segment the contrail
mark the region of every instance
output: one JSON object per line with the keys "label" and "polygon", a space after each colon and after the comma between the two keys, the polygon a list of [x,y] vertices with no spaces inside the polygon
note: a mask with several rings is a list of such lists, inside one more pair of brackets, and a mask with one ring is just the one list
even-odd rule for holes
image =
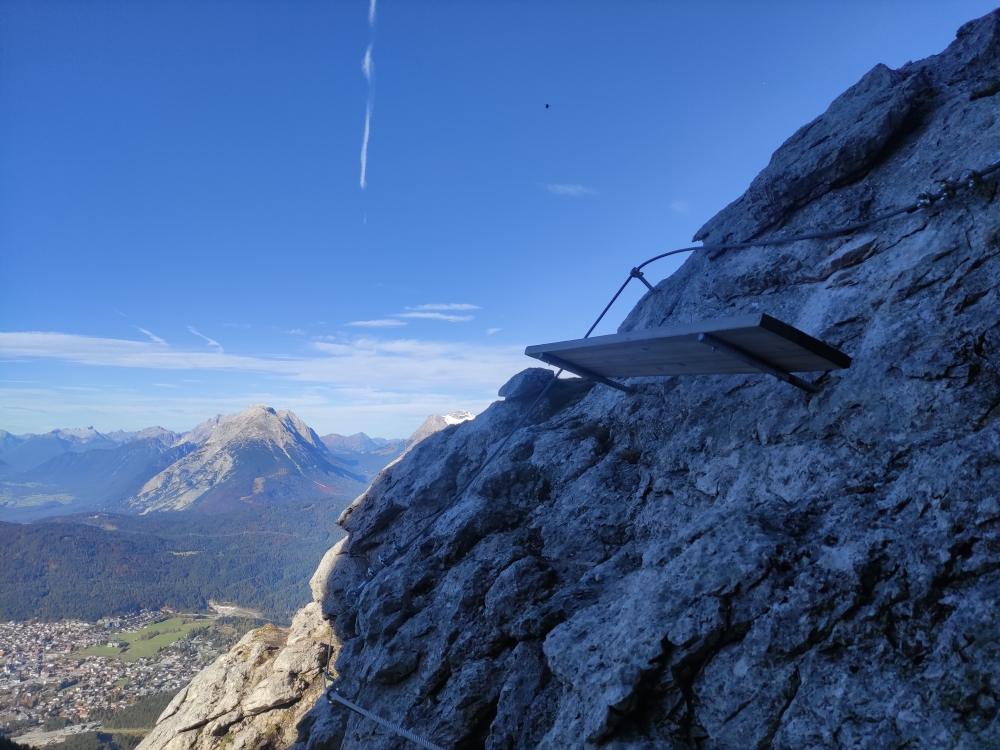
{"label": "contrail", "polygon": [[362,70],[365,77],[370,86],[372,83],[372,79],[374,71],[373,61],[371,54],[373,45],[369,44],[362,62]]}
{"label": "contrail", "polygon": [[[370,125],[374,102],[375,85],[374,78],[374,62],[372,56],[373,42],[370,42],[362,62],[362,71],[368,84],[368,96],[367,100],[364,133],[360,157],[361,164],[360,183],[361,190],[365,190],[366,184],[367,152],[370,133]],[[368,16],[370,25],[374,28],[376,0],[370,0],[369,12]]]}
{"label": "contrail", "polygon": [[[374,101],[374,62],[371,54],[373,45],[369,44],[362,62],[362,71],[368,83],[368,96],[366,110],[364,133],[360,158],[361,164],[360,187],[365,190],[366,182],[367,151],[370,132],[370,124]],[[370,13],[374,13],[374,0],[373,0]]]}
{"label": "contrail", "polygon": [[372,108],[370,102],[366,110],[364,133],[360,158],[361,162],[360,187],[365,190],[366,184],[366,172],[367,152],[370,130],[370,124]]}

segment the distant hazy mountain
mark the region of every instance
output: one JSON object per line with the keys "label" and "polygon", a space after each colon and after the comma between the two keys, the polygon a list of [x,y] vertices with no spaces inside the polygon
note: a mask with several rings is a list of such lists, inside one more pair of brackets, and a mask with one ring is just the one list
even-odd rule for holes
{"label": "distant hazy mountain", "polygon": [[0,478],[8,477],[13,475],[20,474],[20,471],[9,464],[0,460]]}
{"label": "distant hazy mountain", "polygon": [[51,516],[100,511],[135,513],[192,509],[217,512],[249,503],[270,503],[328,495],[350,502],[384,468],[425,437],[448,426],[473,418],[467,411],[431,416],[407,439],[372,438],[362,433],[346,436],[331,434],[321,438],[290,411],[277,411],[265,406],[254,406],[239,414],[217,415],[182,435],[156,426],[137,431],[118,430],[104,434],[89,428],[56,430],[43,434],[14,435],[0,429],[0,520],[24,522]]}
{"label": "distant hazy mountain", "polygon": [[138,492],[150,477],[163,470],[193,450],[193,446],[182,444],[174,447],[176,436],[168,434],[130,440],[112,449],[101,449],[78,453],[69,452],[55,457],[43,464],[18,476],[18,481],[43,483],[56,486],[81,499],[107,506],[112,506]]}
{"label": "distant hazy mountain", "polygon": [[357,433],[350,436],[331,434],[322,437],[321,440],[332,456],[353,470],[364,475],[367,481],[372,481],[382,469],[405,451],[409,444],[408,440],[403,439],[389,440],[382,438],[370,438],[364,433]]}
{"label": "distant hazy mountain", "polygon": [[206,442],[212,435],[217,428],[236,417],[236,414],[223,415],[219,414],[197,425],[190,431],[184,434],[181,440],[184,442],[200,445]]}
{"label": "distant hazy mountain", "polygon": [[22,442],[20,438],[5,430],[0,429],[0,455],[18,445]]}
{"label": "distant hazy mountain", "polygon": [[71,444],[71,450],[80,452],[90,450],[115,447],[117,442],[98,432],[92,427],[84,428],[66,428],[53,430],[49,435],[55,435]]}
{"label": "distant hazy mountain", "polygon": [[397,442],[405,442],[402,440],[394,441],[378,438],[371,438],[362,431],[349,436],[330,434],[319,438],[332,452],[368,453],[379,449],[390,443]]}
{"label": "distant hazy mountain", "polygon": [[154,426],[137,431],[128,431],[118,430],[104,434],[105,437],[120,445],[131,441],[155,438],[161,441],[172,445],[182,438],[182,434],[173,432],[158,426]]}
{"label": "distant hazy mountain", "polygon": [[214,427],[202,445],[149,480],[127,504],[131,512],[197,509],[216,512],[237,507],[242,503],[268,503],[321,495],[340,495],[347,504],[368,484],[365,476],[352,470],[329,453],[316,434],[290,411],[277,411],[264,405],[255,405],[236,415],[216,418]]}
{"label": "distant hazy mountain", "polygon": [[20,470],[27,470],[33,468],[58,455],[68,452],[81,452],[98,449],[110,449],[117,446],[117,442],[98,432],[91,427],[81,428],[58,429],[44,434],[33,434],[13,435],[6,431],[0,431],[0,460]]}
{"label": "distant hazy mountain", "polygon": [[40,435],[31,434],[23,436],[18,436],[19,442],[9,449],[0,454],[0,460],[20,470],[27,470],[39,465],[52,458],[63,453],[69,452],[72,444],[53,433]]}

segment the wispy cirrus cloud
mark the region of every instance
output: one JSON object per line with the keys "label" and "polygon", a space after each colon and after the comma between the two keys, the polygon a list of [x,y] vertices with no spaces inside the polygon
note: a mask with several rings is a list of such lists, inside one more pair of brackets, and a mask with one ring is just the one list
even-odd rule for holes
{"label": "wispy cirrus cloud", "polygon": [[137,330],[141,332],[150,338],[154,343],[166,345],[167,343],[165,340],[159,337],[147,330],[138,326],[134,326]]}
{"label": "wispy cirrus cloud", "polygon": [[400,318],[408,318],[438,320],[455,323],[460,322],[465,322],[473,320],[475,316],[467,315],[452,315],[439,312],[405,312],[396,315]]}
{"label": "wispy cirrus cloud", "polygon": [[678,200],[671,202],[670,207],[674,212],[682,214],[688,214],[691,209],[690,203],[687,201],[681,200]]}
{"label": "wispy cirrus cloud", "polygon": [[406,306],[406,310],[422,311],[463,310],[474,310],[481,309],[480,306],[466,303],[433,303],[414,306]]}
{"label": "wispy cirrus cloud", "polygon": [[406,322],[401,320],[391,318],[389,319],[381,319],[365,320],[349,322],[345,325],[353,327],[369,327],[373,328],[388,327],[397,327],[407,325]]}
{"label": "wispy cirrus cloud", "polygon": [[487,336],[491,336],[498,332],[502,330],[502,328],[490,328],[486,330],[486,332]]}
{"label": "wispy cirrus cloud", "polygon": [[222,351],[194,351],[148,342],[102,338],[52,332],[0,332],[0,359],[55,360],[97,367],[135,368],[158,371],[199,370],[236,371],[266,375],[283,380],[326,384],[341,389],[373,389],[402,393],[426,390],[493,390],[512,375],[527,366],[522,347],[478,344],[465,342],[439,342],[414,339],[385,339],[368,336],[311,342],[312,356],[261,357],[236,355]]}
{"label": "wispy cirrus cloud", "polygon": [[193,334],[205,340],[208,345],[217,348],[220,352],[224,350],[223,349],[220,344],[216,341],[205,335],[201,333],[192,326],[188,326],[188,330]]}
{"label": "wispy cirrus cloud", "polygon": [[546,184],[545,186],[549,193],[562,196],[577,197],[597,194],[595,190],[583,186],[578,184]]}

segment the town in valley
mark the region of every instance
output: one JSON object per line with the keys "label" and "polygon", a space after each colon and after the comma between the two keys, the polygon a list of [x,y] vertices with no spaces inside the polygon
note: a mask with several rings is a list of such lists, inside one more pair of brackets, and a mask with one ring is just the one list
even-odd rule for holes
{"label": "town in valley", "polygon": [[101,719],[152,695],[178,691],[198,672],[255,625],[255,620],[212,615],[175,613],[168,610],[142,610],[137,613],[90,622],[69,619],[56,622],[0,622],[0,733],[15,738],[30,731],[85,724],[99,725]]}

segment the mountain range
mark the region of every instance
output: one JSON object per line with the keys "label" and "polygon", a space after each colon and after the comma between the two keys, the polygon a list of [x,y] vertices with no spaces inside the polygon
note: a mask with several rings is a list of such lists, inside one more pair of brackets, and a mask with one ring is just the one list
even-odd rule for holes
{"label": "mountain range", "polygon": [[332,434],[320,437],[292,412],[255,404],[239,414],[215,415],[183,435],[156,426],[138,431],[97,432],[93,427],[55,430],[50,433],[15,435],[0,429],[0,520],[25,522],[44,517],[97,511],[133,514],[187,510],[215,513],[229,511],[249,504],[270,504],[326,495],[346,506],[387,465],[428,434],[473,417],[467,412],[455,412],[444,417],[432,414],[409,439],[371,438],[363,433],[347,436]]}

